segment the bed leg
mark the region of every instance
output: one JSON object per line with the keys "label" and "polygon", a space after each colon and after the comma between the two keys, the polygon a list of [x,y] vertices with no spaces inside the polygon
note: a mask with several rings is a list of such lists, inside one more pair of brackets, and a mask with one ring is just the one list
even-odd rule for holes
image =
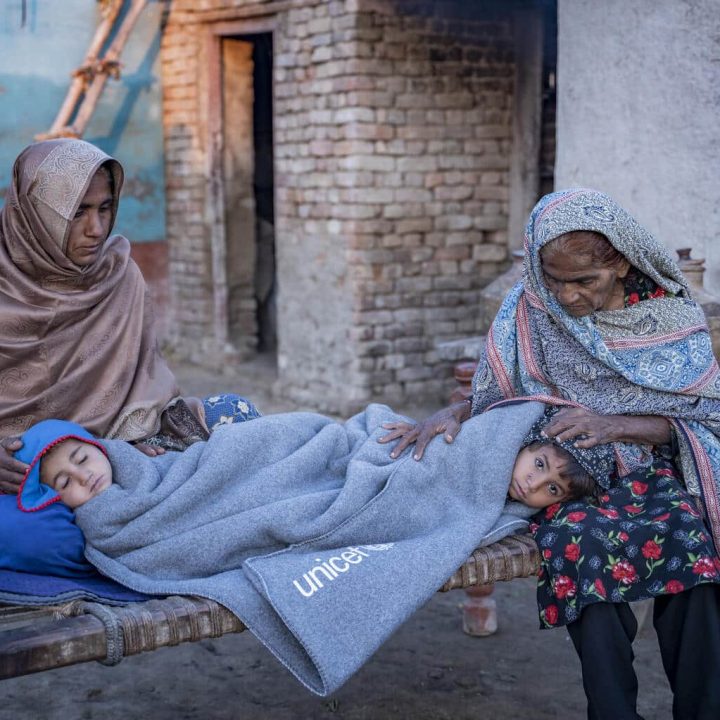
{"label": "bed leg", "polygon": [[498,628],[496,600],[492,596],[494,585],[484,585],[465,589],[465,600],[462,604],[462,627],[465,634],[478,637],[484,637],[494,634]]}
{"label": "bed leg", "polygon": [[[498,628],[496,600],[492,597],[494,584],[467,588],[465,592],[465,600],[462,604],[462,624],[463,632],[472,636],[482,637],[494,634]],[[472,381],[477,365],[475,361],[458,362],[454,367],[454,377],[458,386],[451,396],[451,403],[460,401],[472,395]]]}

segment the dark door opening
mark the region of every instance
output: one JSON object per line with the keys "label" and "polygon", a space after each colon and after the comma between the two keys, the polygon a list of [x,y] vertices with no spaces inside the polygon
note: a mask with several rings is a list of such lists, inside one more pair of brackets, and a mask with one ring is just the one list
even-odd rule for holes
{"label": "dark door opening", "polygon": [[554,190],[554,170],[556,155],[556,103],[557,41],[557,3],[553,1],[546,4],[544,17],[543,80],[542,93],[540,167],[539,179],[540,183],[538,199]]}
{"label": "dark door opening", "polygon": [[254,348],[260,351],[275,351],[277,343],[275,300],[276,285],[274,215],[274,175],[272,78],[273,53],[271,32],[222,38],[223,75],[223,154],[225,197],[226,272],[228,287],[228,309],[229,339],[237,348]]}

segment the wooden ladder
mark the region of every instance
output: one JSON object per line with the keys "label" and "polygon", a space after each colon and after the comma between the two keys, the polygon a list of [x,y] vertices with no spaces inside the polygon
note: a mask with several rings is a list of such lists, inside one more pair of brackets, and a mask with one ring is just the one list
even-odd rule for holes
{"label": "wooden ladder", "polygon": [[147,3],[147,0],[130,0],[130,6],[111,44],[101,56],[102,49],[110,36],[126,0],[106,0],[104,7],[104,16],[98,27],[82,64],[72,74],[73,79],[62,105],[49,131],[35,136],[35,140],[44,140],[62,137],[73,137],[77,138],[82,136],[93,113],[108,77],[119,78],[121,65],[119,59],[133,26]]}

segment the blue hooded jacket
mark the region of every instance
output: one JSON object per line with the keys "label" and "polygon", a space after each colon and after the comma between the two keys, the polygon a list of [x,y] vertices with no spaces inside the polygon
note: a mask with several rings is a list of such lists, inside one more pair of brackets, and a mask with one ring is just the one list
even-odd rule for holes
{"label": "blue hooded jacket", "polygon": [[0,495],[0,569],[63,577],[82,577],[95,575],[95,570],[84,557],[85,540],[81,531],[74,522],[74,512],[60,501],[58,493],[40,482],[40,462],[43,455],[52,447],[62,440],[72,437],[98,444],[91,434],[75,423],[58,420],[45,420],[31,427],[22,437],[23,447],[15,453],[15,458],[30,465],[19,495]]}

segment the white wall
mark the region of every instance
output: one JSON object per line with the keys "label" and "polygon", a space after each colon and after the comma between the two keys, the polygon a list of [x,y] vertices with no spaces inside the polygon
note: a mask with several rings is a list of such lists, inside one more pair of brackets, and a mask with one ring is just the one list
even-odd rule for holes
{"label": "white wall", "polygon": [[558,0],[558,89],[556,189],[579,185],[598,188],[610,194],[671,249],[690,245],[694,257],[707,257],[706,288],[720,294],[720,0]]}

